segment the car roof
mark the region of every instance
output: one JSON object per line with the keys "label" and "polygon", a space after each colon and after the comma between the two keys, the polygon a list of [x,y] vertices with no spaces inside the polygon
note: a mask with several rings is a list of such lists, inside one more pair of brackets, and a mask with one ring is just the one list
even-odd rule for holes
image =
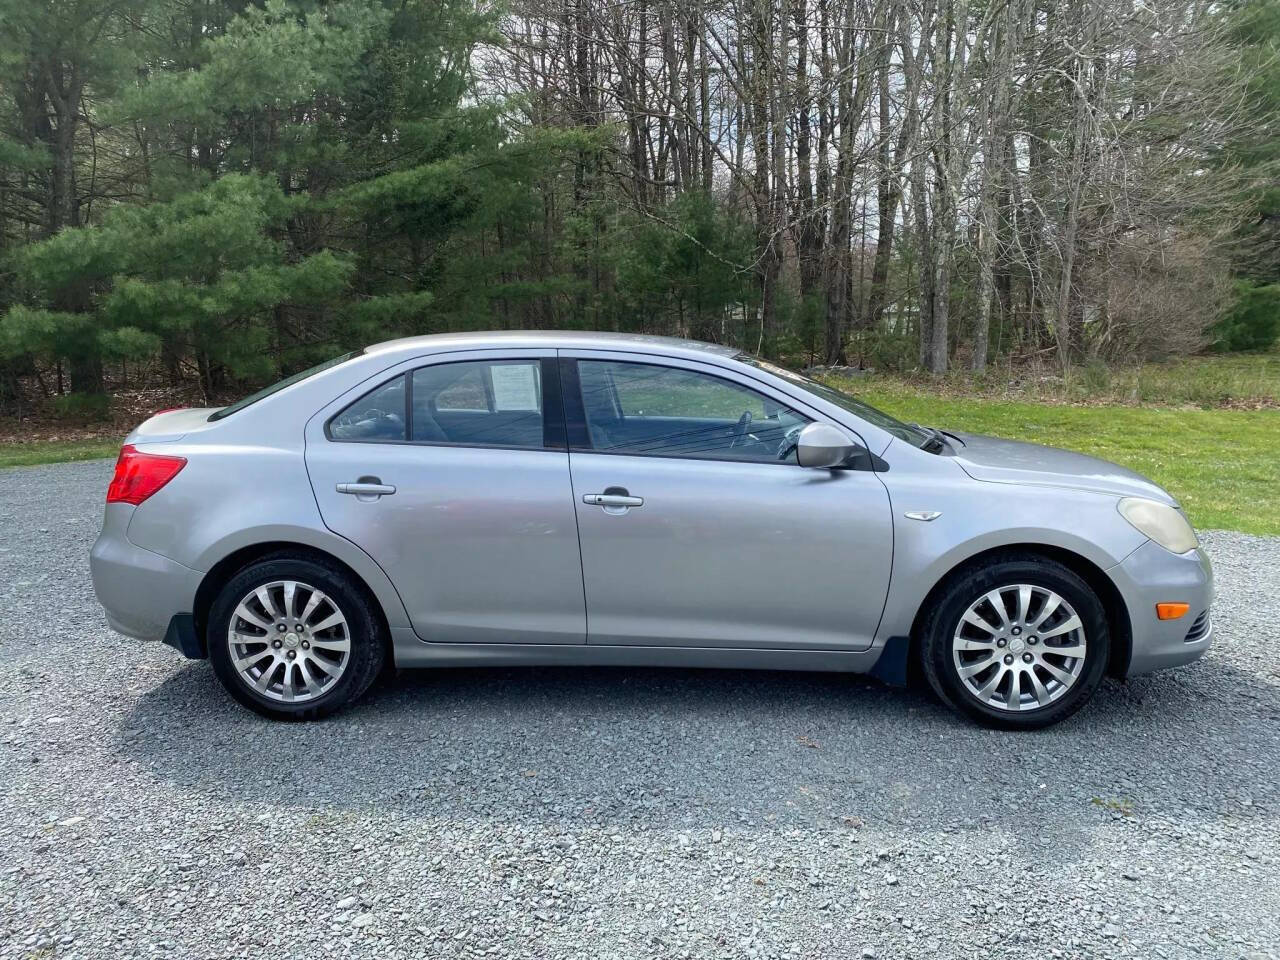
{"label": "car roof", "polygon": [[491,347],[517,348],[625,350],[650,348],[654,352],[671,355],[733,357],[741,352],[732,347],[681,338],[636,334],[580,331],[475,331],[418,336],[380,342],[366,348],[365,354],[409,353],[427,351],[473,349],[483,349]]}

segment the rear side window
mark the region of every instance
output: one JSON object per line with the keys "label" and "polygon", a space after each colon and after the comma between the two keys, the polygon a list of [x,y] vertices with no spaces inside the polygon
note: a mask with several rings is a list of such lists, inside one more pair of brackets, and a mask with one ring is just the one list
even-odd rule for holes
{"label": "rear side window", "polygon": [[[394,378],[362,396],[328,421],[328,436],[333,441],[423,443],[540,449],[563,449],[563,414],[558,409],[549,419],[544,410],[543,361],[531,359],[469,361],[433,364]],[[549,421],[560,429],[548,431]]]}
{"label": "rear side window", "polygon": [[442,442],[491,446],[541,448],[545,445],[541,362],[537,360],[514,361],[475,361],[432,365],[412,372],[412,439],[422,442]]}
{"label": "rear side window", "polygon": [[[484,368],[467,366],[471,367],[455,377],[443,377],[438,379],[445,384],[434,396],[434,407],[440,410],[486,412],[490,411],[489,396],[484,379]],[[424,397],[428,395],[434,384],[433,379],[423,371],[418,371],[416,383],[422,388]]]}
{"label": "rear side window", "polygon": [[353,403],[332,419],[329,424],[329,437],[334,440],[355,441],[378,441],[403,442],[407,439],[406,420],[406,378],[401,376],[376,388]]}

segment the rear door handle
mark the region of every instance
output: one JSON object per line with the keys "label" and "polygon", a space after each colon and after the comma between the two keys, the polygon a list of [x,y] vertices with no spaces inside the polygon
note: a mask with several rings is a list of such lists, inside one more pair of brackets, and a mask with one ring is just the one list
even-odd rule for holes
{"label": "rear door handle", "polygon": [[626,495],[603,493],[598,494],[583,494],[583,500],[584,504],[606,507],[617,507],[626,508],[642,506],[644,502],[643,498]]}
{"label": "rear door handle", "polygon": [[355,495],[360,501],[369,501],[376,500],[382,496],[388,496],[396,493],[395,485],[383,484],[377,477],[363,477],[357,482],[336,483],[335,487],[336,491],[341,494]]}

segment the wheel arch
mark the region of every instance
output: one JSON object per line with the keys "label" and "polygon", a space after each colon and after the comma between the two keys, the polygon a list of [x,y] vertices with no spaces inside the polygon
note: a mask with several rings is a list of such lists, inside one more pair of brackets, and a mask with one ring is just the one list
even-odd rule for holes
{"label": "wheel arch", "polygon": [[926,594],[914,617],[911,630],[908,662],[913,673],[918,669],[921,646],[921,631],[926,611],[951,581],[973,569],[1001,560],[1037,555],[1059,563],[1081,577],[1100,598],[1107,618],[1111,639],[1107,675],[1122,679],[1127,672],[1132,650],[1132,628],[1128,608],[1118,588],[1104,570],[1091,560],[1069,549],[1045,543],[1028,542],[1001,545],[982,550],[959,561],[939,577]]}
{"label": "wheel arch", "polygon": [[237,548],[212,565],[202,578],[195,595],[193,606],[193,615],[196,637],[204,654],[208,654],[206,628],[210,612],[219,592],[239,571],[263,558],[275,555],[286,555],[292,558],[317,561],[337,568],[351,578],[352,583],[364,593],[380,623],[389,659],[392,653],[390,624],[383,602],[364,577],[347,562],[330,552],[310,544],[286,540],[272,540],[253,543]]}

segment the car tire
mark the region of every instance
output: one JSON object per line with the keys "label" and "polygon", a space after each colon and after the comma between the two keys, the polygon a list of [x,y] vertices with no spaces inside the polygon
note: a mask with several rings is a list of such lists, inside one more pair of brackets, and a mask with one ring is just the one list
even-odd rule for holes
{"label": "car tire", "polygon": [[953,576],[929,597],[920,630],[920,659],[923,673],[939,698],[956,711],[984,725],[1005,729],[1038,729],[1055,724],[1075,713],[1094,695],[1104,676],[1110,651],[1110,631],[1102,602],[1087,582],[1069,568],[1047,557],[1030,554],[1005,556]]}
{"label": "car tire", "polygon": [[308,720],[327,716],[355,701],[366,692],[385,666],[387,645],[381,621],[367,589],[334,563],[287,554],[266,556],[239,571],[220,590],[207,617],[206,642],[212,667],[231,695],[241,704],[265,716],[285,720]]}

